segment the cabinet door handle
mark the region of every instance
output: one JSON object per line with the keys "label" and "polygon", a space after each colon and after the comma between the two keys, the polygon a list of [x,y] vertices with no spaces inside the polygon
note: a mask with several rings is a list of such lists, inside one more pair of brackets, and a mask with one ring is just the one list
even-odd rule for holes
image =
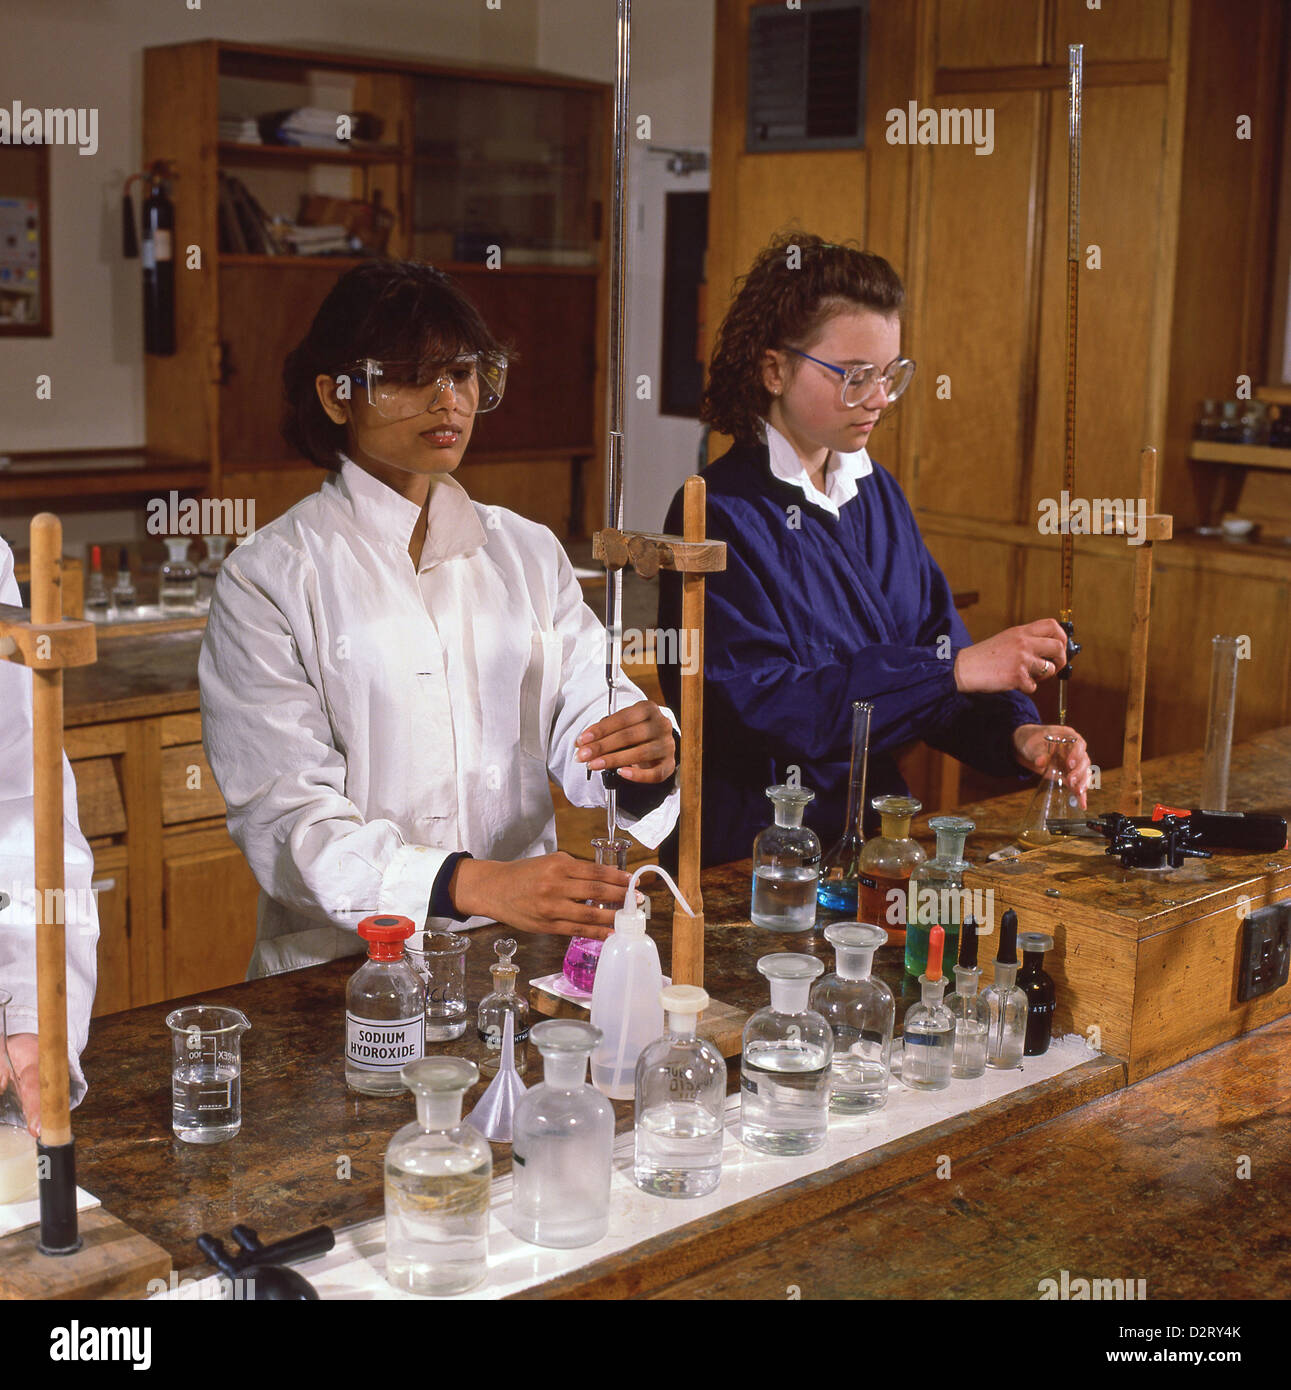
{"label": "cabinet door handle", "polygon": [[106,879],[92,880],[91,885],[91,891],[98,892],[112,892],[116,887],[116,880],[113,878]]}

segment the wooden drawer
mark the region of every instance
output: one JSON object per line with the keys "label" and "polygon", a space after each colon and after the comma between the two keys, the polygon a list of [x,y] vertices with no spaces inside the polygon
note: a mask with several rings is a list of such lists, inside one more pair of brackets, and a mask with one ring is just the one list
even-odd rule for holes
{"label": "wooden drawer", "polygon": [[78,816],[81,829],[87,839],[124,834],[127,823],[116,758],[106,756],[86,758],[72,763],[77,788]]}
{"label": "wooden drawer", "polygon": [[200,742],[162,748],[161,767],[162,820],[166,827],[224,815],[226,808]]}
{"label": "wooden drawer", "polygon": [[124,849],[114,848],[96,853],[92,886],[96,892],[100,932],[97,954],[97,984],[92,1013],[94,1017],[130,1008],[130,941],[128,907],[128,855]]}

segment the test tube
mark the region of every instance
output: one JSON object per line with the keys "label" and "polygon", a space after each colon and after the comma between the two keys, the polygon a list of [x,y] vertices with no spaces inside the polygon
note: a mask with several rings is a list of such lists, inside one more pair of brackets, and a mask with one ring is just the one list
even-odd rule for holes
{"label": "test tube", "polygon": [[1202,780],[1200,810],[1227,811],[1228,786],[1235,708],[1239,638],[1220,635],[1212,637],[1212,662],[1210,682],[1208,722]]}

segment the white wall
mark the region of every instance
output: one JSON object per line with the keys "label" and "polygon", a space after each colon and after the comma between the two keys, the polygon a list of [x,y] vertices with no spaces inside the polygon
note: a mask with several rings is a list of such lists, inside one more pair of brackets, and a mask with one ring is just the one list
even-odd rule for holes
{"label": "white wall", "polygon": [[[629,388],[625,413],[625,524],[632,529],[659,530],[672,494],[695,468],[701,431],[697,421],[661,416],[658,407],[664,252],[664,196],[667,191],[699,191],[708,188],[707,174],[669,175],[662,156],[646,154],[645,143],[710,151],[714,20],[714,0],[637,0],[632,9],[629,156],[625,371],[629,383],[648,373],[655,387],[655,400],[643,402]],[[614,81],[617,45],[615,0],[557,0],[542,6],[538,36],[538,65],[546,69],[604,81]],[[639,142],[634,138],[636,117],[649,115],[652,140]]]}

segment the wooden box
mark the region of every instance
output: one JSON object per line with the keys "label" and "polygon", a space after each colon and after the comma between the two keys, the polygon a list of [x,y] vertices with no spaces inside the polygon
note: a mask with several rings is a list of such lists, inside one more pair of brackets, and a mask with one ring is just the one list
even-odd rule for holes
{"label": "wooden box", "polygon": [[[1100,840],[1069,840],[997,863],[975,865],[964,875],[967,889],[993,891],[991,919],[996,929],[1005,909],[1016,910],[1020,930],[1046,931],[1056,940],[1044,963],[1056,986],[1055,1037],[1075,1030],[1100,1050],[1126,1060],[1130,1083],[1291,1012],[1291,984],[1244,1003],[1237,998],[1244,916],[1252,910],[1291,897],[1291,852],[1243,855],[1217,850],[1212,860],[1189,859],[1178,870],[1124,870]],[[995,935],[979,942],[984,983],[992,977]]]}

